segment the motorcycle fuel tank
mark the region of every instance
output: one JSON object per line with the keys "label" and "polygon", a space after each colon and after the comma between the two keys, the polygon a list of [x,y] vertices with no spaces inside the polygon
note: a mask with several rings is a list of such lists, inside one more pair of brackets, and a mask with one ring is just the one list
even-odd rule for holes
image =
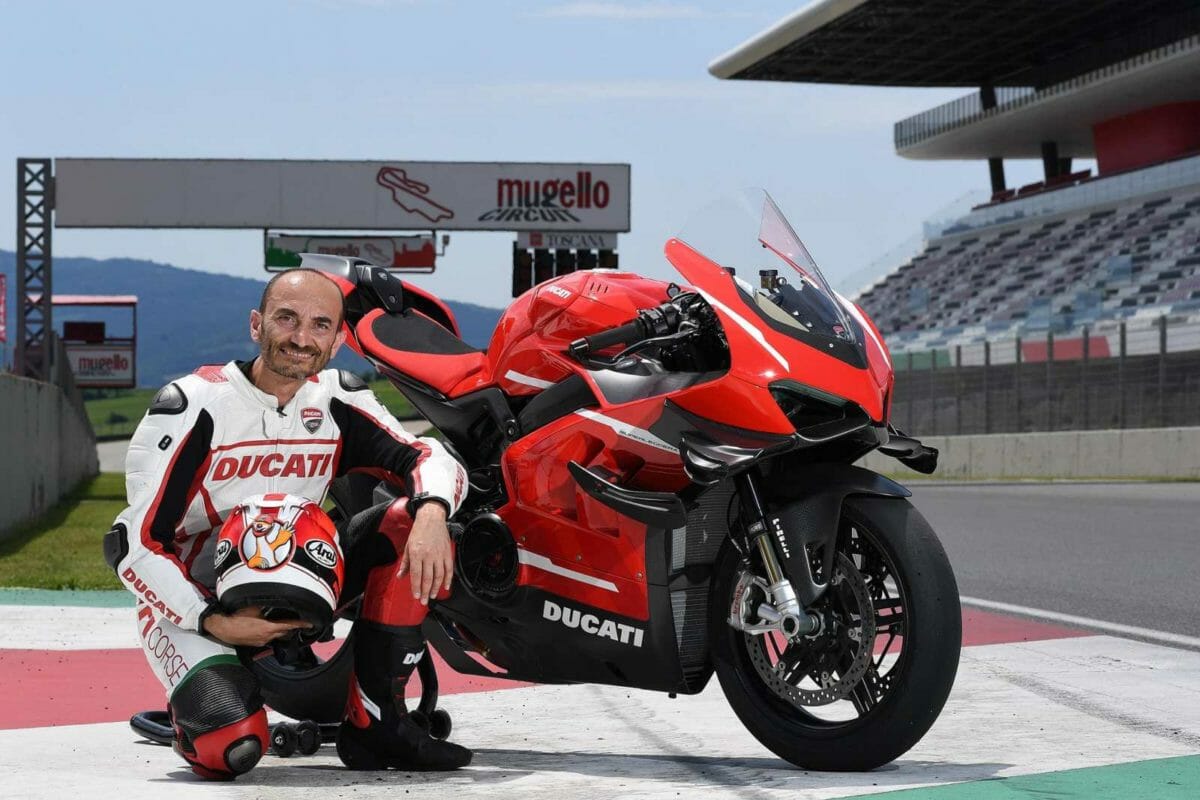
{"label": "motorcycle fuel tank", "polygon": [[623,272],[602,270],[583,270],[540,284],[519,297],[502,316],[487,350],[491,365],[490,374],[494,375],[505,392],[511,395],[532,395],[569,376],[573,371],[565,352],[572,341],[628,322],[643,308],[655,306],[667,299],[667,283]]}

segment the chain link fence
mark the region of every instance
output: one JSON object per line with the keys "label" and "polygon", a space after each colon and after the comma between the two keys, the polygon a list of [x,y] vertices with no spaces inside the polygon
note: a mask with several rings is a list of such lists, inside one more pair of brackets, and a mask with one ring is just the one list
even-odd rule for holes
{"label": "chain link fence", "polygon": [[897,377],[892,406],[892,423],[914,436],[1164,427],[1200,425],[1200,322],[1171,324],[1164,316],[1147,326],[1130,323],[1010,340],[955,346],[947,349],[893,354]]}

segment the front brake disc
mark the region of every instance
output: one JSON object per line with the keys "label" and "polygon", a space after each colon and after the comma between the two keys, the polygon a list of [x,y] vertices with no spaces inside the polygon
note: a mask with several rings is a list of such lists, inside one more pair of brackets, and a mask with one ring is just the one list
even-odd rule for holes
{"label": "front brake disc", "polygon": [[794,637],[788,641],[786,648],[773,663],[770,656],[776,651],[766,635],[745,634],[748,654],[761,679],[778,696],[798,706],[821,706],[845,699],[863,679],[871,665],[876,629],[874,606],[864,577],[845,554],[839,553],[826,598],[831,606],[825,629],[817,635]]}

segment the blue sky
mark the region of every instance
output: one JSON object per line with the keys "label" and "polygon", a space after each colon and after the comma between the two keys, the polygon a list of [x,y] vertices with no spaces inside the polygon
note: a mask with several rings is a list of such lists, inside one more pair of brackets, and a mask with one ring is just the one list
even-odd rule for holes
{"label": "blue sky", "polygon": [[[892,122],[965,93],[961,89],[919,90],[718,81],[707,73],[708,62],[805,4],[775,0],[648,2],[468,2],[464,0],[244,0],[240,2],[0,2],[0,203],[0,249],[15,248],[15,159],[19,156],[171,157],[626,162],[632,164],[632,232],[621,239],[621,268],[663,278],[674,274],[661,255],[662,244],[706,198],[749,185],[770,190],[833,282],[861,268],[917,233],[922,219],[971,190],[987,190],[986,163],[905,161],[893,152]],[[148,258],[190,268],[262,277],[260,232],[59,230],[54,244],[57,255]],[[448,298],[492,305],[507,303],[510,283],[510,234],[456,233],[437,273],[419,281]],[[1040,178],[1040,161],[1007,164],[1010,186]]]}

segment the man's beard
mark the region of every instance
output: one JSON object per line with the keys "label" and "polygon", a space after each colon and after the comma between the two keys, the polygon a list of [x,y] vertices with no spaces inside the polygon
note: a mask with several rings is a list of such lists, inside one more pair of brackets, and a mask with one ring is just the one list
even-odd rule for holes
{"label": "man's beard", "polygon": [[[265,367],[280,376],[291,379],[305,379],[320,372],[328,363],[331,357],[331,353],[314,347],[300,348],[294,348],[285,343],[276,343],[265,340],[261,344],[261,355]],[[285,348],[299,353],[313,355],[307,366],[303,364],[294,362],[281,352]]]}

